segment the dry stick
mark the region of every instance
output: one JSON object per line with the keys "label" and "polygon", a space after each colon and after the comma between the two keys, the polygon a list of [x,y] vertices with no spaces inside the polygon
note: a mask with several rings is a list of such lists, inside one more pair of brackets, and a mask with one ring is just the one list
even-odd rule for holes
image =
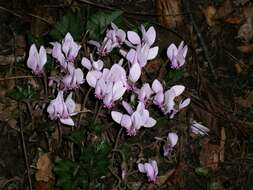
{"label": "dry stick", "polygon": [[19,101],[18,108],[19,106],[19,112],[20,126],[20,130],[22,143],[23,151],[24,153],[26,166],[28,178],[29,185],[29,189],[32,190],[32,184],[30,174],[29,163],[27,153],[27,151],[24,139],[23,128],[23,120],[21,110],[21,106]]}
{"label": "dry stick", "polygon": [[91,1],[87,0],[78,0],[82,3],[83,3],[97,7],[104,9],[105,9],[113,11],[122,11],[127,14],[131,15],[148,16],[152,17],[155,16],[171,16],[171,17],[183,15],[187,15],[190,13],[186,12],[188,13],[172,14],[154,14],[142,12],[133,12],[129,11],[119,8],[111,6],[95,3]]}
{"label": "dry stick", "polygon": [[10,80],[21,79],[31,78],[35,78],[37,76],[31,76],[27,75],[29,76],[14,76],[8,77],[0,78],[0,81]]}
{"label": "dry stick", "polygon": [[[80,125],[82,117],[83,116],[82,111],[85,107],[88,99],[88,97],[92,89],[91,87],[90,87],[85,96],[83,102],[81,106],[81,111],[79,116],[77,128],[80,128]],[[84,113],[86,113],[85,111]]]}
{"label": "dry stick", "polygon": [[197,25],[193,16],[192,12],[190,12],[190,4],[189,0],[184,0],[183,2],[184,6],[185,4],[186,10],[189,14],[190,21],[193,26],[193,27],[195,30],[198,38],[203,49],[204,53],[204,55],[208,63],[209,68],[215,80],[217,80],[217,76],[214,69],[211,59],[209,55],[209,52],[203,37]]}

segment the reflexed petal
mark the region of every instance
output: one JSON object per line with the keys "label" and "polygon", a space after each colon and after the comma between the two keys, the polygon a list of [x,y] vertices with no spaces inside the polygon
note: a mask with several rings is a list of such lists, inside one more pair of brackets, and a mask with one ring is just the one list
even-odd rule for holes
{"label": "reflexed petal", "polygon": [[84,76],[83,71],[79,68],[78,67],[75,71],[76,82],[79,84],[82,84],[84,81]]}
{"label": "reflexed petal", "polygon": [[178,51],[176,46],[174,46],[176,45],[172,43],[167,49],[167,55],[170,60],[172,60],[173,56],[177,54]]}
{"label": "reflexed petal", "polygon": [[161,91],[160,91],[154,96],[153,103],[156,105],[161,106],[164,101],[164,93]]}
{"label": "reflexed petal", "polygon": [[116,82],[113,86],[112,92],[113,98],[112,96],[113,101],[115,101],[121,98],[125,92],[126,90],[126,86],[125,88],[123,84],[120,80],[119,82]]}
{"label": "reflexed petal", "polygon": [[149,128],[150,128],[156,125],[157,121],[156,123],[156,120],[150,117],[146,120],[146,124],[145,122],[144,127]]}
{"label": "reflexed petal", "polygon": [[93,66],[95,70],[100,70],[98,71],[102,70],[103,66],[103,64],[104,64],[102,60],[97,60],[99,61],[93,62]]}
{"label": "reflexed petal", "polygon": [[28,68],[33,69],[31,70],[35,71],[39,61],[39,57],[37,48],[36,48],[35,44],[32,44],[31,48],[30,46],[28,61],[27,59],[27,64]]}
{"label": "reflexed petal", "polygon": [[91,87],[95,88],[97,81],[100,77],[101,77],[102,73],[98,71],[91,71],[87,73],[86,78],[86,79],[88,83]]}
{"label": "reflexed petal", "polygon": [[129,114],[131,115],[133,112],[133,110],[131,106],[130,107],[130,103],[129,105],[126,101],[122,101],[122,104],[125,109],[128,113]]}
{"label": "reflexed petal", "polygon": [[150,46],[155,42],[156,36],[156,32],[153,26],[152,26],[147,30],[146,35]]}
{"label": "reflexed petal", "polygon": [[72,98],[72,93],[70,93],[66,99],[65,102],[67,109],[69,114],[73,113],[75,110],[76,105],[73,99]]}
{"label": "reflexed petal", "polygon": [[159,80],[155,79],[152,84],[152,88],[155,93],[160,92],[158,91],[163,91],[163,87]]}
{"label": "reflexed petal", "polygon": [[128,53],[126,54],[126,58],[130,63],[134,63],[134,62],[136,55],[136,51],[134,49],[130,49]]}
{"label": "reflexed petal", "polygon": [[175,133],[172,132],[168,134],[167,140],[170,144],[172,148],[173,147],[177,144],[178,140],[178,135]]}
{"label": "reflexed petal", "polygon": [[144,165],[145,164],[138,163],[138,170],[142,173],[146,173],[146,171]]}
{"label": "reflexed petal", "polygon": [[42,69],[42,67],[46,64],[47,60],[47,54],[45,49],[44,46],[41,46],[39,51],[39,55],[40,59],[39,68]]}
{"label": "reflexed petal", "polygon": [[155,175],[158,175],[158,171],[157,162],[154,160],[150,160],[150,164],[151,164],[155,172]]}
{"label": "reflexed petal", "polygon": [[154,47],[149,49],[148,54],[148,58],[146,59],[150,60],[154,59],[157,55],[158,53],[159,47],[157,46]]}
{"label": "reflexed petal", "polygon": [[170,90],[173,90],[175,94],[175,96],[178,96],[182,94],[185,89],[185,86],[181,85],[174,85],[173,88],[172,86]]}
{"label": "reflexed petal", "polygon": [[141,69],[139,64],[135,63],[131,66],[129,73],[129,80],[134,83],[140,78],[141,74]]}
{"label": "reflexed petal", "polygon": [[141,43],[141,40],[139,36],[136,32],[132,31],[128,31],[127,34],[128,39],[132,44],[136,45]]}
{"label": "reflexed petal", "polygon": [[191,101],[190,98],[185,99],[184,101],[180,101],[182,102],[179,104],[179,110],[180,110],[188,106],[189,105]]}
{"label": "reflexed petal", "polygon": [[115,111],[112,111],[111,114],[112,118],[116,123],[120,124],[123,114],[119,112]]}
{"label": "reflexed petal", "polygon": [[66,125],[74,126],[74,122],[70,117],[68,118],[64,119],[66,118],[60,118],[61,123],[65,124]]}
{"label": "reflexed petal", "polygon": [[148,163],[145,163],[144,166],[148,177],[149,181],[155,181],[156,178],[154,169],[152,165]]}
{"label": "reflexed petal", "polygon": [[91,67],[91,63],[89,59],[85,57],[83,57],[81,62],[82,66],[83,66],[89,70],[91,70],[92,66]]}
{"label": "reflexed petal", "polygon": [[121,126],[127,129],[127,130],[131,130],[130,129],[132,125],[131,117],[129,115],[125,114],[122,116],[121,123],[120,121]]}

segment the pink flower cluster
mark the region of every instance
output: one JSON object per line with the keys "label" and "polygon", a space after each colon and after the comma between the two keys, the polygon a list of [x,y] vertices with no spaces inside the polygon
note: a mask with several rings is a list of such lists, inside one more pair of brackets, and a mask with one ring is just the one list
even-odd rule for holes
{"label": "pink flower cluster", "polygon": [[[57,97],[50,102],[47,111],[51,120],[58,120],[64,124],[73,126],[74,122],[71,117],[77,114],[75,111],[75,103],[72,97],[72,91],[68,95],[64,101],[64,95],[71,91],[79,88],[86,80],[88,85],[94,89],[94,96],[103,102],[104,106],[109,109],[113,108],[117,101],[122,100],[122,104],[126,112],[124,113],[115,110],[111,111],[111,116],[113,120],[127,131],[127,135],[131,136],[135,136],[142,127],[149,128],[156,126],[156,120],[150,116],[148,108],[151,104],[155,105],[166,115],[172,118],[182,109],[190,104],[190,99],[188,98],[177,103],[176,99],[184,92],[185,88],[183,85],[175,85],[166,90],[160,81],[156,79],[151,84],[145,83],[141,86],[138,82],[142,72],[142,68],[146,66],[150,60],[156,58],[159,49],[158,46],[153,46],[156,39],[156,31],[152,26],[147,30],[141,24],[141,35],[133,31],[125,32],[112,23],[111,29],[107,30],[106,35],[102,42],[90,41],[88,43],[95,46],[97,54],[92,54],[88,57],[83,57],[81,60],[82,69],[75,66],[78,59],[78,54],[81,47],[78,43],[76,43],[69,32],[61,42],[54,42],[50,43],[53,47],[47,51],[56,60],[59,65],[59,73],[55,76],[50,76],[49,85],[57,88],[58,92]],[[42,45],[38,51],[34,43],[30,49],[27,65],[35,75],[40,75],[44,73],[43,68],[47,61],[47,54],[45,49]],[[167,56],[170,61],[172,69],[179,69],[184,65],[188,48],[182,41],[177,49],[174,43],[170,45],[167,50]],[[151,160],[147,163],[143,164],[139,163],[138,166],[139,171],[146,174],[150,182],[155,182],[157,178],[158,172],[157,161]],[[115,48],[119,48],[119,53],[124,57],[118,63],[114,63],[110,68],[106,67],[102,58],[110,53]],[[178,140],[177,133],[169,133],[163,148],[164,152],[164,156],[168,156],[176,145]],[[139,99],[136,107],[123,100],[127,91]],[[200,124],[193,123],[192,127],[192,131],[197,132],[196,127],[204,129]],[[123,65],[124,61],[127,63],[125,68]]]}

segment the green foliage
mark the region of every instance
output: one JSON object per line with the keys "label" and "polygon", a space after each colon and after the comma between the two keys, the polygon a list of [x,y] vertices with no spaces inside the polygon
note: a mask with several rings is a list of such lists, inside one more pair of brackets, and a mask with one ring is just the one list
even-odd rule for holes
{"label": "green foliage", "polygon": [[207,177],[209,174],[209,172],[207,168],[203,167],[198,167],[194,169],[196,170],[195,171],[197,175]]}
{"label": "green foliage", "polygon": [[166,83],[166,84],[170,84],[176,82],[182,78],[183,76],[183,71],[181,70],[170,70],[165,77],[165,79],[164,79]]}
{"label": "green foliage", "polygon": [[15,100],[20,101],[28,99],[32,99],[36,94],[35,90],[34,90],[30,84],[26,85],[17,85],[15,89],[8,95]]}
{"label": "green foliage", "polygon": [[37,37],[33,35],[31,34],[33,33],[28,33],[27,36],[28,43],[29,45],[36,44],[37,48],[38,47],[42,45],[45,44],[45,41],[43,37]]}
{"label": "green foliage", "polygon": [[96,145],[92,144],[85,147],[80,157],[78,162],[74,162],[69,160],[60,160],[56,162],[55,168],[55,172],[58,177],[57,184],[58,186],[63,188],[63,190],[73,190],[84,189],[88,188],[89,184],[95,183],[97,179],[107,173],[107,168],[109,164],[108,155],[111,150],[111,148],[108,143],[103,141]]}
{"label": "green foliage", "polygon": [[87,28],[85,28],[89,31],[89,35],[92,40],[99,40],[104,34],[109,24],[117,19],[124,12],[120,11],[108,12],[104,12],[100,11],[102,12],[98,12],[90,16],[87,23]]}
{"label": "green foliage", "polygon": [[62,40],[68,32],[72,35],[75,40],[80,40],[82,32],[83,32],[83,25],[80,14],[69,11],[68,11],[66,15],[64,15],[62,19],[54,25],[52,29],[49,34],[50,34],[51,37],[56,40]]}
{"label": "green foliage", "polygon": [[73,131],[67,138],[76,144],[79,145],[82,140],[84,140],[85,136],[84,135],[84,129],[80,129],[80,130]]}

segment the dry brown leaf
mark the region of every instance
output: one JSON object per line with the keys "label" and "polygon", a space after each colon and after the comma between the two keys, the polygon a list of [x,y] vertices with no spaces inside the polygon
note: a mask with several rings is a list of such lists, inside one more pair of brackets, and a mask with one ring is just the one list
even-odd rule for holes
{"label": "dry brown leaf", "polygon": [[234,64],[235,69],[237,74],[239,74],[243,71],[241,67],[240,63],[235,63],[237,64]]}
{"label": "dry brown leaf", "polygon": [[160,15],[162,15],[158,17],[161,25],[168,28],[173,28],[181,24],[183,19],[182,16],[180,6],[181,8],[181,0],[156,0],[156,14]]}
{"label": "dry brown leaf", "polygon": [[175,171],[175,169],[173,169],[171,170],[167,172],[165,172],[167,173],[161,176],[158,176],[158,177],[155,184],[150,184],[147,189],[148,190],[156,190],[157,188],[157,187],[161,186],[168,180],[170,176],[172,176]]}
{"label": "dry brown leaf", "polygon": [[215,16],[216,18],[216,12],[217,12],[215,7],[213,6],[208,6],[206,10],[204,12],[206,19],[208,25],[210,26],[214,26],[216,23]]}
{"label": "dry brown leaf", "polygon": [[253,89],[246,97],[243,97],[235,98],[236,105],[237,104],[242,107],[249,108],[253,107]]}
{"label": "dry brown leaf", "polygon": [[244,45],[237,47],[238,50],[243,53],[252,53],[253,51],[253,44],[248,44],[250,45]]}
{"label": "dry brown leaf", "polygon": [[225,0],[223,3],[217,10],[216,18],[219,19],[223,19],[229,16],[233,11],[233,6],[231,0]]}
{"label": "dry brown leaf", "polygon": [[[208,138],[205,138],[203,142],[203,144],[199,157],[199,159],[202,164],[202,165],[215,171],[218,169],[218,165],[220,161],[221,163],[220,154],[221,150],[220,145],[210,144]],[[224,159],[224,158],[225,157],[221,158]],[[224,149],[223,150],[224,152]]]}
{"label": "dry brown leaf", "polygon": [[46,154],[42,154],[39,158],[36,165],[37,166],[37,170],[35,175],[36,181],[41,181],[48,182],[52,180],[54,180],[54,174],[52,172],[53,168],[53,164],[50,158],[50,153],[44,153]]}
{"label": "dry brown leaf", "polygon": [[242,39],[240,40],[245,43],[249,43],[249,42],[253,37],[253,29],[252,18],[248,17],[250,18],[247,18],[246,22],[242,25],[241,26],[238,31],[238,34],[236,38]]}
{"label": "dry brown leaf", "polygon": [[242,22],[242,18],[237,16],[233,16],[226,18],[224,21],[224,22],[229,24],[240,25]]}

